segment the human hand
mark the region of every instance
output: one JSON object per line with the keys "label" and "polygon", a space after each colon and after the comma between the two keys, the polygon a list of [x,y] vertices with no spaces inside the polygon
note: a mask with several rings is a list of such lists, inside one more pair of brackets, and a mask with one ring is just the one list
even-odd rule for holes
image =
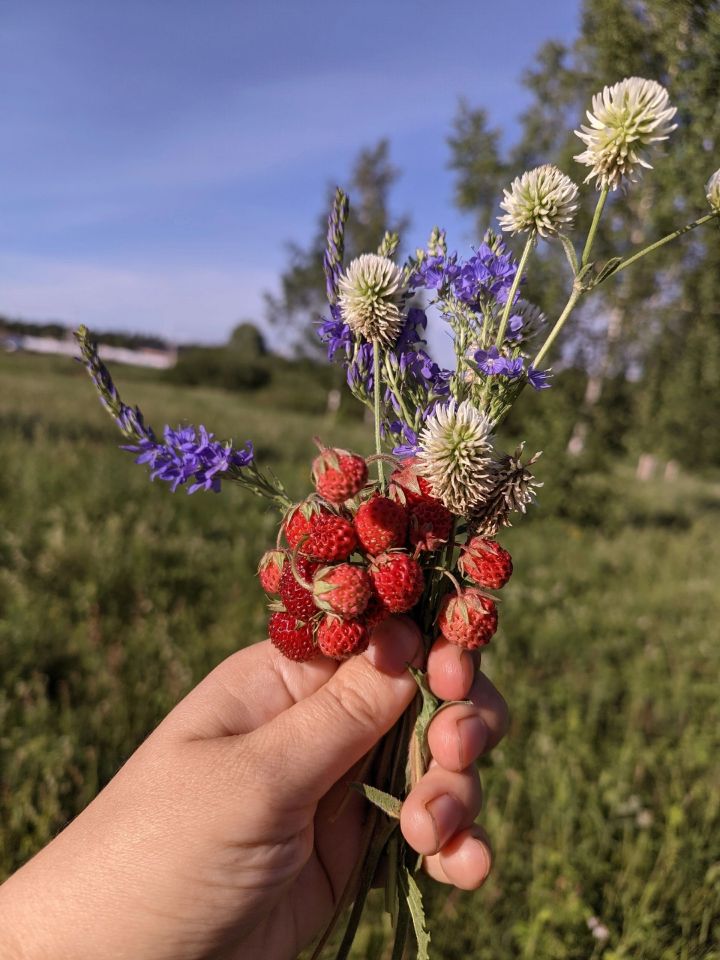
{"label": "human hand", "polygon": [[[0,954],[8,960],[119,960],[185,960],[201,958],[284,960],[295,957],[326,925],[357,857],[365,808],[361,796],[347,793],[348,772],[394,724],[417,692],[406,665],[421,658],[421,638],[409,619],[388,620],[377,629],[367,652],[340,665],[324,658],[299,665],[285,659],[267,642],[244,649],[225,660],[170,713],[89,807],[54,840],[0,888]],[[440,639],[430,653],[427,668],[432,691],[443,700],[470,698],[472,704],[454,705],[437,714],[428,731],[433,763],[403,804],[400,826],[408,843],[425,857],[425,869],[434,879],[469,890],[480,886],[490,870],[491,854],[485,833],[473,823],[481,807],[481,790],[474,760],[497,743],[508,726],[505,702],[466,652]]]}

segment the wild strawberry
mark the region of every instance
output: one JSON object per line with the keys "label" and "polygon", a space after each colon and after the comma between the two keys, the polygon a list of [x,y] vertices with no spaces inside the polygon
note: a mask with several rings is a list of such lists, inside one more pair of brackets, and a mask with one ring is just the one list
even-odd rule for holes
{"label": "wild strawberry", "polygon": [[326,562],[335,562],[345,560],[353,553],[357,546],[357,535],[353,524],[344,518],[334,514],[322,514],[310,519],[309,524],[309,535],[300,548],[301,552],[313,558]]}
{"label": "wild strawberry", "polygon": [[319,650],[326,656],[338,660],[344,660],[365,650],[368,646],[369,636],[365,623],[357,619],[344,620],[332,615],[323,618],[317,632],[317,641]]}
{"label": "wild strawberry", "polygon": [[373,591],[372,579],[364,568],[344,563],[334,567],[326,567],[317,571],[314,578],[313,592],[316,606],[327,612],[334,612],[345,618],[354,618],[363,613],[367,606]]}
{"label": "wild strawberry", "polygon": [[279,591],[280,579],[286,555],[285,550],[268,550],[261,559],[258,570],[258,574],[261,585],[267,594],[277,594]]}
{"label": "wild strawberry", "polygon": [[381,623],[391,616],[391,612],[380,599],[377,594],[373,593],[363,614],[362,618],[370,634]]}
{"label": "wild strawberry", "polygon": [[502,588],[509,580],[513,571],[511,555],[495,541],[476,536],[468,541],[462,551],[458,566],[463,575],[478,585],[489,589],[496,590]]}
{"label": "wild strawberry", "polygon": [[389,487],[391,495],[395,500],[405,504],[410,505],[427,500],[436,500],[432,494],[432,489],[429,481],[417,472],[417,458],[412,457],[403,460],[400,466],[390,475]]}
{"label": "wild strawberry", "polygon": [[313,641],[313,624],[297,620],[292,614],[285,612],[276,612],[270,616],[268,626],[268,635],[272,643],[286,658],[299,662],[303,662],[309,660],[316,655],[317,650]]}
{"label": "wild strawberry", "polygon": [[[280,580],[279,590],[280,596],[286,611],[301,620],[309,620],[317,611],[311,589],[304,586],[298,579],[289,558],[284,564]],[[300,577],[306,581],[311,582],[314,575],[320,564],[306,557],[299,555],[295,557],[295,566]]]}
{"label": "wild strawberry", "polygon": [[376,495],[360,505],[355,516],[355,528],[361,545],[368,554],[376,556],[390,549],[404,546],[407,532],[407,513],[402,505],[384,496]]}
{"label": "wild strawberry", "polygon": [[340,504],[356,495],[363,487],[367,481],[368,471],[364,458],[342,449],[323,449],[319,456],[313,461],[312,475],[318,493],[327,500],[333,503]]}
{"label": "wild strawberry", "polygon": [[409,508],[409,539],[411,544],[424,551],[434,551],[449,540],[452,528],[453,516],[439,501],[428,499],[413,503]]}
{"label": "wild strawberry", "polygon": [[418,601],[423,591],[424,585],[423,571],[419,563],[407,553],[395,552],[397,553],[384,553],[373,560],[370,571],[376,591],[381,601],[391,613],[402,613],[411,609]]}
{"label": "wild strawberry", "polygon": [[497,629],[498,619],[496,606],[493,600],[475,588],[468,588],[458,594],[454,592],[447,595],[442,602],[437,621],[441,634],[451,643],[472,650],[488,644]]}
{"label": "wild strawberry", "polygon": [[302,538],[308,535],[310,531],[311,521],[319,516],[330,514],[330,510],[310,498],[290,508],[284,522],[284,533],[290,547],[294,550]]}

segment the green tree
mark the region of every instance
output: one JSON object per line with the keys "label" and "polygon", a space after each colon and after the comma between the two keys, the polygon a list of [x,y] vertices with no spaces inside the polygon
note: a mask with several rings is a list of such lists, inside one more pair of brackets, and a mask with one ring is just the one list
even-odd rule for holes
{"label": "green tree", "polygon": [[[284,346],[299,354],[314,355],[322,348],[315,333],[316,322],[326,313],[325,284],[323,261],[328,216],[335,187],[334,183],[328,190],[327,197],[315,234],[306,248],[292,243],[289,247],[289,264],[280,279],[280,291],[276,294],[265,294],[267,320],[283,332]],[[351,205],[345,240],[346,259],[377,248],[386,231],[401,232],[407,227],[407,218],[392,218],[389,209],[390,191],[400,172],[390,161],[388,140],[383,139],[373,147],[362,149],[354,163],[348,189]]]}
{"label": "green tree", "polygon": [[[458,175],[458,205],[477,217],[511,177],[534,165],[550,161],[578,180],[582,171],[572,159],[582,146],[572,132],[582,122],[593,93],[625,76],[647,76],[665,84],[678,111],[678,126],[666,150],[656,151],[654,166],[639,183],[612,197],[603,218],[593,254],[598,263],[657,238],[705,211],[703,184],[720,162],[720,114],[716,109],[720,72],[720,5],[714,0],[584,0],[578,39],[570,45],[544,44],[524,80],[533,100],[521,120],[521,137],[511,149],[483,164],[473,164],[472,150],[483,144],[498,144],[498,132],[487,129],[483,110],[460,105],[457,122],[479,130],[475,142],[450,136],[451,165]],[[720,392],[711,389],[712,361],[720,350],[720,248],[717,229],[704,229],[670,246],[606,283],[578,313],[565,360],[581,360],[589,374],[582,415],[574,426],[573,438],[582,449],[585,433],[598,423],[597,407],[608,377],[643,375],[628,439],[633,447],[694,462],[718,462],[720,445],[707,440],[720,420]],[[570,282],[563,256],[556,245],[542,244],[536,255],[543,259],[543,269],[530,272],[529,295],[555,313]],[[579,236],[587,230],[597,196],[593,188],[585,188],[577,225]],[[542,287],[532,280],[542,274]]]}

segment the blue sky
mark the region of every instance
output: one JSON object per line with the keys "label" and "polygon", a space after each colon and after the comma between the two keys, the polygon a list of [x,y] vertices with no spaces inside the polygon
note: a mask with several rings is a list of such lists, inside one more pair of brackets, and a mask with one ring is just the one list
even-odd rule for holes
{"label": "blue sky", "polygon": [[572,39],[577,29],[579,0],[476,2],[259,0],[84,0],[8,0],[0,5],[2,149],[0,153],[0,313],[32,319],[57,319],[96,327],[158,332],[170,339],[220,341],[242,316],[262,321],[262,292],[275,288],[289,241],[308,242],[330,182],[344,182],[358,149],[389,136],[393,161],[403,171],[392,201],[395,210],[412,216],[408,246],[422,243],[434,222],[446,225],[457,247],[470,238],[471,223],[452,209],[453,185],[445,141],[460,96],[485,107],[512,139],[516,117],[528,100],[519,81],[539,45],[548,38]]}

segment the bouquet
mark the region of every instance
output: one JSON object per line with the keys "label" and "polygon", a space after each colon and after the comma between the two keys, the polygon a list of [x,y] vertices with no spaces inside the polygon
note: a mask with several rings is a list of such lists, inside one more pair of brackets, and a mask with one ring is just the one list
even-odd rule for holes
{"label": "bouquet", "polygon": [[[86,327],[76,333],[84,362],[104,404],[127,439],[124,447],[172,490],[219,491],[226,480],[268,499],[279,511],[278,541],[259,561],[259,582],[271,598],[268,635],[280,652],[296,662],[324,656],[341,661],[364,651],[374,627],[392,614],[413,617],[423,634],[426,653],[437,636],[470,651],[488,645],[498,626],[497,596],[512,574],[512,559],[497,539],[515,517],[526,512],[540,486],[533,473],[539,453],[526,457],[523,446],[504,452],[499,428],[525,388],[541,391],[552,385],[548,359],[573,310],[600,285],[676,237],[720,217],[720,169],[706,183],[709,212],[644,248],[601,264],[592,260],[596,232],[610,193],[627,187],[648,164],[648,150],[671,135],[675,110],[661,84],[634,76],[595,95],[587,122],[576,132],[586,148],[574,158],[589,169],[585,182],[594,181],[599,195],[588,234],[579,245],[572,235],[580,190],[571,178],[550,163],[524,173],[504,191],[500,231],[523,239],[518,258],[491,229],[467,259],[449,251],[444,231],[433,229],[426,247],[397,264],[398,235],[386,234],[379,248],[345,264],[343,237],[350,203],[338,188],[330,214],[324,263],[329,314],[317,329],[331,360],[343,363],[350,392],[373,412],[375,452],[370,458],[320,443],[312,467],[313,489],[301,503],[292,503],[279,479],[256,462],[251,441],[239,446],[218,440],[203,426],[165,427],[161,437],[146,423],[140,410],[123,403]],[[350,911],[338,956],[347,957],[369,892],[383,861],[387,909],[394,920],[394,957],[401,958],[412,932],[419,958],[428,957],[429,936],[416,874],[421,865],[396,830],[402,801],[428,764],[427,729],[434,715],[446,706],[431,694],[423,669],[410,668],[418,686],[416,701],[364,762],[362,783],[353,784],[369,801],[362,851],[330,927],[315,949],[318,957],[332,928]],[[523,295],[523,286],[539,241],[560,242],[568,261],[569,298],[553,323]],[[451,333],[455,365],[444,369],[429,355],[425,338],[429,307]]]}

